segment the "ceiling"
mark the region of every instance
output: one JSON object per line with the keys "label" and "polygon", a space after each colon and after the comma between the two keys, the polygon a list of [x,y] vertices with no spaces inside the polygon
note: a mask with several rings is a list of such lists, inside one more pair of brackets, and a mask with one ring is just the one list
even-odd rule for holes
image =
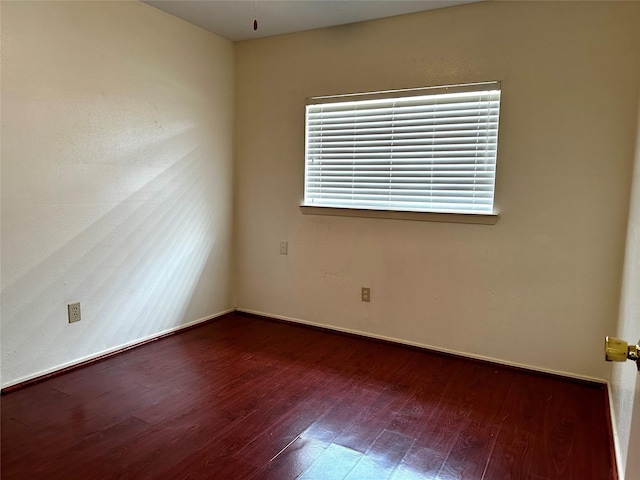
{"label": "ceiling", "polygon": [[[256,0],[144,0],[150,5],[221,36],[232,41],[240,41],[357,22],[476,2],[482,0]],[[254,17],[259,22],[257,31],[253,30]]]}

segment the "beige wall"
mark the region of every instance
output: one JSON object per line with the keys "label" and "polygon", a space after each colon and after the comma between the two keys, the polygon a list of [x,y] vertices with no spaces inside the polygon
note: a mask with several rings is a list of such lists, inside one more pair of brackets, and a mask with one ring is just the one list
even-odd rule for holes
{"label": "beige wall", "polygon": [[[609,370],[602,358],[602,338],[616,327],[640,80],[640,3],[499,2],[476,4],[358,24],[239,43],[236,48],[237,306],[241,309],[457,351],[580,376],[607,378]],[[302,215],[298,207],[303,193],[304,98],[317,95],[481,81],[502,80],[502,106],[496,200],[502,219],[494,226]],[[359,302],[360,286],[371,286],[372,303]],[[279,256],[278,241],[289,240],[289,256]]]}
{"label": "beige wall", "polygon": [[[2,382],[5,386],[232,308],[232,155],[234,91],[234,56],[232,43],[138,2],[2,2],[2,180],[1,189],[2,215]],[[81,301],[83,321],[68,325],[66,303]]]}

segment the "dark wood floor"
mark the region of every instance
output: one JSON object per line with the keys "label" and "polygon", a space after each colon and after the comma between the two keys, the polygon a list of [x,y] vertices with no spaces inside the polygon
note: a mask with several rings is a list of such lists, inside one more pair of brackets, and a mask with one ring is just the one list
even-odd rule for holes
{"label": "dark wood floor", "polygon": [[158,341],[1,397],[1,466],[2,480],[19,479],[295,479],[469,479],[476,480],[613,479],[603,388],[408,348],[233,314],[217,322]]}

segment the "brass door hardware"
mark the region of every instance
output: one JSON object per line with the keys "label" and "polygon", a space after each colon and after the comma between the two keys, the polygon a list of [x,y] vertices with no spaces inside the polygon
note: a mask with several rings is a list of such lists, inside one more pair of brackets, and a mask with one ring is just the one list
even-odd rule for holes
{"label": "brass door hardware", "polygon": [[608,361],[624,362],[628,359],[636,362],[639,372],[640,370],[640,345],[628,345],[625,341],[615,338],[606,336],[605,339],[605,359]]}

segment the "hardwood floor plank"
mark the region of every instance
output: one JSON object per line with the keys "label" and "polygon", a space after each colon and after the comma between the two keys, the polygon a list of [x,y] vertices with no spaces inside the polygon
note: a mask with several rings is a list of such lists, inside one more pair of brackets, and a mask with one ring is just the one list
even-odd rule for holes
{"label": "hardwood floor plank", "polygon": [[359,480],[390,479],[401,461],[404,457],[414,442],[414,438],[394,432],[388,430],[384,430],[363,457],[362,456],[358,462],[345,479],[350,480]]}
{"label": "hardwood floor plank", "polygon": [[490,424],[470,421],[465,428],[459,431],[456,441],[453,445],[437,476],[437,480],[473,480],[482,479],[489,459],[495,444],[498,428]]}
{"label": "hardwood floor plank", "polygon": [[444,479],[503,480],[613,480],[603,388],[461,358],[236,314],[203,326],[171,336],[1,396],[1,474],[3,479],[191,479],[212,478],[223,480],[363,479],[424,480]]}
{"label": "hardwood floor plank", "polygon": [[276,460],[278,456],[306,431],[312,424],[330,408],[333,398],[317,393],[307,399],[299,402],[293,406],[269,428],[259,433],[259,435],[240,449],[237,453],[259,465],[265,465],[269,462]]}
{"label": "hardwood floor plank", "polygon": [[[145,432],[150,428],[149,424],[135,417],[130,417],[109,428],[86,436],[80,441],[60,451],[56,457],[51,457],[44,461],[39,462],[33,472],[34,477],[65,478],[90,478],[96,470],[117,476],[122,475],[123,471],[104,459],[102,452],[119,445],[124,441],[134,435]],[[65,458],[71,456],[78,459],[74,464],[70,464],[59,462],[58,456]]]}
{"label": "hardwood floor plank", "polygon": [[385,388],[370,405],[360,411],[334,441],[334,443],[344,446],[363,453],[367,452],[389,422],[389,419],[395,416],[400,409],[407,403],[408,399],[404,396],[396,394]]}
{"label": "hardwood floor plank", "polygon": [[[206,446],[210,438],[215,438],[218,433],[228,431],[239,420],[222,411],[208,414],[205,420],[200,412],[191,412],[190,414],[172,420],[162,425],[156,425],[141,434],[131,437],[129,441],[111,449],[107,449],[104,454],[104,458],[121,470],[128,472],[131,478],[174,478],[176,472],[182,472],[187,461],[194,452],[200,452],[203,456],[208,450]],[[216,467],[206,464],[209,470]]]}
{"label": "hardwood floor plank", "polygon": [[433,449],[425,446],[419,443],[414,443],[397,468],[392,477],[393,480],[435,480],[447,458],[447,454],[438,449]]}
{"label": "hardwood floor plank", "polygon": [[[20,459],[24,458],[25,452],[29,450],[29,445],[32,434],[30,427],[13,418],[3,418],[0,433],[0,443],[2,450],[2,457],[9,459],[8,463],[19,466]],[[0,465],[4,463],[0,457]]]}
{"label": "hardwood floor plank", "polygon": [[[575,385],[569,385],[551,392],[546,399],[545,409],[546,413],[540,422],[541,430],[536,437],[536,442],[533,449],[530,473],[552,479],[564,479],[605,478],[611,473],[609,464],[591,465],[590,453],[606,448],[606,438],[604,410],[604,404],[600,403],[599,414],[593,411],[589,404],[598,400],[599,395],[586,404],[580,397],[581,389]],[[583,462],[574,462],[575,457],[584,458]]]}
{"label": "hardwood floor plank", "polygon": [[[603,462],[599,455],[591,455],[587,452],[599,452],[610,447],[610,431],[607,424],[608,420],[607,410],[609,408],[605,398],[606,392],[603,387],[598,398],[592,401],[583,401],[578,403],[583,410],[581,417],[588,424],[589,434],[585,436],[581,425],[577,433],[576,450],[574,455],[584,458],[584,462],[580,462],[580,466],[584,471],[593,472],[593,475],[599,478],[613,478],[615,469],[611,456],[606,458],[609,461]],[[579,391],[574,394],[579,397],[580,393]]]}
{"label": "hardwood floor plank", "polygon": [[328,447],[326,442],[305,437],[304,433],[298,437],[289,445],[275,458],[265,465],[260,472],[251,479],[253,480],[272,480],[295,479],[311,465]]}
{"label": "hardwood floor plank", "polygon": [[501,428],[495,448],[492,454],[486,471],[482,480],[518,480],[527,476],[530,465],[531,452],[535,441],[535,437],[533,433],[521,429],[517,425]]}
{"label": "hardwood floor plank", "polygon": [[319,442],[324,442],[327,446],[335,440],[349,424],[352,420],[362,409],[366,408],[378,397],[379,392],[367,385],[362,386],[353,386],[349,389],[346,389],[342,398],[312,424],[307,429],[302,435],[306,438],[312,439]]}
{"label": "hardwood floor plank", "polygon": [[345,478],[361,458],[363,454],[346,447],[335,444],[330,444],[322,453],[299,478],[301,480],[316,480],[320,479],[333,480],[341,480]]}

